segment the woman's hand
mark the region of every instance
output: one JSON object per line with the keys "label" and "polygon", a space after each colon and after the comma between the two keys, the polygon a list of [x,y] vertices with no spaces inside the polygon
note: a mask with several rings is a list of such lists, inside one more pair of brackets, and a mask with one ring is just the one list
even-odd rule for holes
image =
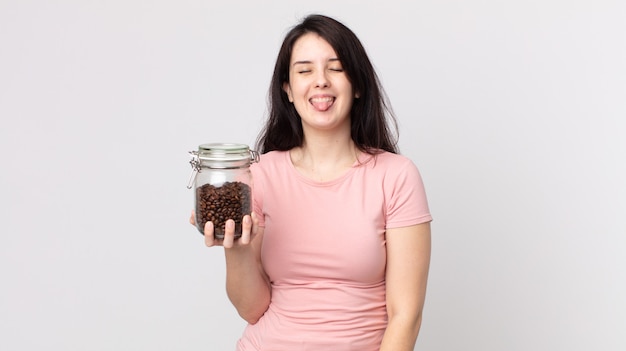
{"label": "woman's hand", "polygon": [[[248,245],[252,240],[258,229],[258,218],[254,212],[250,215],[245,215],[242,220],[242,236],[237,240],[235,240],[235,223],[233,219],[228,219],[225,224],[225,233],[224,238],[216,238],[214,235],[214,227],[212,221],[207,221],[204,228],[205,245],[209,247],[218,246],[222,246],[226,248],[231,248],[238,246]],[[196,226],[195,217],[195,211],[192,211],[189,221],[192,225]]]}

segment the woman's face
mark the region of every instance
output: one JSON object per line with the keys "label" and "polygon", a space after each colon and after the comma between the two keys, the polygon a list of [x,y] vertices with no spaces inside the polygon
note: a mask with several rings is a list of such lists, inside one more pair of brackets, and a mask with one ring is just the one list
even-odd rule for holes
{"label": "woman's face", "polygon": [[283,88],[288,95],[289,99],[294,105],[302,120],[303,130],[332,130],[345,129],[350,130],[350,112],[354,96],[352,86],[334,50],[329,43],[318,35],[313,33],[308,33],[299,38],[293,46],[289,70],[289,83],[284,83]]}

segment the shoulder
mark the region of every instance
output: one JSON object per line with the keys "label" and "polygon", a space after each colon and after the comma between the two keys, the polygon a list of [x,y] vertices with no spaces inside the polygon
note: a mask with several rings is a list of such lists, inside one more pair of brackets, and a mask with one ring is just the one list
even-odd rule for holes
{"label": "shoulder", "polygon": [[250,167],[253,174],[266,173],[264,174],[276,172],[277,170],[284,169],[288,159],[288,151],[270,151],[270,152],[260,155],[258,162],[253,163]]}
{"label": "shoulder", "polygon": [[415,163],[409,158],[403,155],[386,152],[382,152],[374,155],[368,155],[362,165],[366,168],[365,172],[371,180],[375,180],[379,182],[388,193],[399,190],[405,191],[407,187],[422,186],[422,177]]}
{"label": "shoulder", "polygon": [[375,160],[388,165],[394,165],[413,164],[412,160],[405,156],[400,154],[396,154],[385,151],[380,153],[373,156]]}
{"label": "shoulder", "polygon": [[272,160],[276,160],[284,158],[288,151],[271,151],[260,155],[260,159],[261,161],[266,160],[264,161]]}
{"label": "shoulder", "polygon": [[417,169],[413,161],[404,155],[391,153],[386,151],[382,152],[377,154],[364,156],[361,161],[363,165],[375,171],[387,174],[401,173],[409,169]]}

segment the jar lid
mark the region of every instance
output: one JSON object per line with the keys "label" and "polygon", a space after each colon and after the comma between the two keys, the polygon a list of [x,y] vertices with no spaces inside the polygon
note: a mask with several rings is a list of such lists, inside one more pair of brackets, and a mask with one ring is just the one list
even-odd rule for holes
{"label": "jar lid", "polygon": [[252,157],[248,145],[232,143],[207,143],[199,145],[198,150],[198,157],[202,160],[225,161],[233,161],[249,159]]}
{"label": "jar lid", "polygon": [[260,158],[257,152],[249,149],[248,145],[232,143],[208,143],[199,145],[198,150],[188,152],[193,156],[190,162],[192,169],[192,173],[187,188],[190,189],[195,180],[197,173],[201,172],[202,167],[221,169],[233,169],[237,168],[248,167],[251,162],[258,162]]}

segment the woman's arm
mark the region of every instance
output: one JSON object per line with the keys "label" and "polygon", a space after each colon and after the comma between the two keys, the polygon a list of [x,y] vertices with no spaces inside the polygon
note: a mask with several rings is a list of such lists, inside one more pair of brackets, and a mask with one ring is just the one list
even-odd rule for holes
{"label": "woman's arm", "polygon": [[[263,228],[258,226],[258,219],[253,212],[252,216],[247,215],[243,218],[242,229],[242,236],[238,240],[234,240],[234,220],[226,221],[224,239],[216,239],[213,235],[213,226],[211,222],[207,222],[204,229],[205,239],[205,244],[210,247],[215,246],[224,246],[226,262],[226,288],[228,297],[242,318],[251,324],[255,324],[265,312],[269,306],[271,294],[269,279],[262,268],[260,254],[263,235]],[[193,213],[190,221],[193,225],[195,219]]]}
{"label": "woman's arm", "polygon": [[425,298],[431,251],[431,241],[430,222],[407,227],[388,229],[386,235],[387,259],[386,282],[386,298],[388,318],[388,325],[379,351],[413,351],[416,340],[420,329]]}
{"label": "woman's arm", "polygon": [[[258,227],[254,236],[249,244],[244,244],[234,245],[229,248],[225,247],[226,267],[226,288],[229,299],[235,307],[241,317],[251,324],[255,324],[268,308],[271,296],[271,290],[269,280],[262,267],[260,255],[263,232],[263,227]],[[237,241],[245,240],[244,236]]]}

